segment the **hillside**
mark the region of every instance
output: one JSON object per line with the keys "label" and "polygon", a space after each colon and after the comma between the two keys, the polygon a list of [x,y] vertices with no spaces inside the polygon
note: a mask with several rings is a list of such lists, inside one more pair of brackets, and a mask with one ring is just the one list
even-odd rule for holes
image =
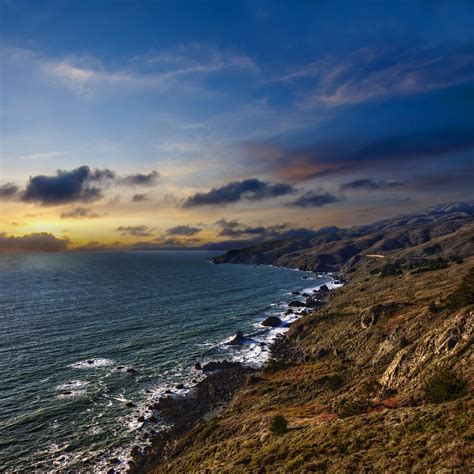
{"label": "hillside", "polygon": [[279,266],[286,266],[319,272],[351,270],[356,262],[360,261],[363,256],[382,253],[389,258],[394,251],[406,250],[405,255],[419,257],[436,255],[446,257],[453,253],[463,256],[469,254],[474,233],[474,201],[463,203],[455,203],[431,207],[418,213],[384,220],[373,224],[346,229],[331,228],[322,230],[315,237],[268,242],[245,249],[230,251],[223,255],[214,259],[215,263],[232,263],[271,264]]}
{"label": "hillside", "polygon": [[345,271],[346,285],[321,296],[325,304],[292,324],[289,331],[274,344],[271,359],[263,371],[242,376],[239,387],[229,402],[201,417],[201,421],[162,444],[155,443],[145,459],[138,459],[134,470],[158,473],[205,472],[233,473],[344,472],[473,472],[473,357],[472,344],[474,336],[474,240],[472,206],[434,208],[418,215],[391,219],[355,229],[332,231],[308,241],[303,239],[265,244],[219,259],[286,264],[320,271],[324,267]]}

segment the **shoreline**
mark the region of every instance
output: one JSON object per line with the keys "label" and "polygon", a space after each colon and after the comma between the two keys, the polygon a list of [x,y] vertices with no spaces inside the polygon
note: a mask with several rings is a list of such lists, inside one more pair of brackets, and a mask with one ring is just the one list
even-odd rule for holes
{"label": "shoreline", "polygon": [[[262,326],[262,321],[255,324],[256,331],[244,336],[245,342],[234,345],[241,350],[248,346],[256,346],[256,341],[252,338],[265,331],[267,336],[265,343],[258,343],[260,350],[257,362],[250,363],[243,357],[234,354],[230,362],[226,359],[210,361],[201,365],[201,361],[196,361],[194,371],[199,373],[200,379],[184,393],[167,392],[149,406],[151,413],[150,418],[141,417],[142,421],[155,423],[163,419],[167,426],[159,431],[150,430],[149,442],[143,449],[136,445],[130,450],[126,459],[109,458],[107,474],[113,474],[121,472],[137,473],[158,465],[166,460],[167,447],[184,435],[203,419],[215,417],[231,400],[234,395],[247,381],[248,376],[264,369],[270,357],[272,345],[277,337],[286,333],[294,322],[325,304],[323,300],[330,291],[343,285],[334,273],[310,272],[296,268],[278,267],[308,273],[313,273],[314,277],[305,276],[302,280],[312,281],[319,278],[325,278],[325,281],[288,293],[289,301],[275,303],[271,306],[279,307],[281,324],[275,328]],[[307,300],[320,298],[318,305],[306,305]],[[226,339],[222,344],[229,346],[230,341],[239,334]],[[297,307],[295,302],[302,303]]]}

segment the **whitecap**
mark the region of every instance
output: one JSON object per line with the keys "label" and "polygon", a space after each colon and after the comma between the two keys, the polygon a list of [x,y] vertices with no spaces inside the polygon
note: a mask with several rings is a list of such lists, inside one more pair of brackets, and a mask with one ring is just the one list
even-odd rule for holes
{"label": "whitecap", "polygon": [[77,362],[70,365],[70,367],[78,369],[84,369],[93,368],[106,367],[112,365],[113,365],[114,362],[110,359],[104,358],[96,358],[98,359],[90,358],[92,359],[88,359]]}

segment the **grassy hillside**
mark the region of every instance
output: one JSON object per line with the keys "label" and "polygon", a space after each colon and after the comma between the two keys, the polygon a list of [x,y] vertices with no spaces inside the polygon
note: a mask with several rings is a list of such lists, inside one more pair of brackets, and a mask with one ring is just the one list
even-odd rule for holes
{"label": "grassy hillside", "polygon": [[[218,416],[199,424],[169,449],[152,472],[322,472],[351,472],[365,470],[385,472],[418,471],[473,472],[472,340],[474,333],[474,308],[472,304],[474,277],[474,257],[461,263],[452,263],[445,269],[383,277],[364,269],[353,272],[347,285],[331,294],[326,306],[295,323],[286,337],[275,350],[275,359],[261,374],[249,376],[246,384]],[[271,434],[272,419],[282,415],[289,426],[281,434]]]}

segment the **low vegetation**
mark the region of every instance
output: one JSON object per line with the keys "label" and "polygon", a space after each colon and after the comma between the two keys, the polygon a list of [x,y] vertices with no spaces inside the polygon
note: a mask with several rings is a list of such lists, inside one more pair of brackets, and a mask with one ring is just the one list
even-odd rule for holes
{"label": "low vegetation", "polygon": [[452,294],[451,293],[445,302],[445,306],[447,309],[454,310],[458,309],[474,304],[474,267],[472,267],[467,274],[463,279],[461,283]]}
{"label": "low vegetation", "polygon": [[276,415],[278,416],[273,417],[271,421],[270,427],[270,431],[273,435],[278,436],[283,434],[287,432],[288,430],[288,424],[286,419],[281,415]]}
{"label": "low vegetation", "polygon": [[426,400],[430,403],[441,403],[455,400],[462,397],[466,392],[467,385],[466,381],[460,378],[452,371],[446,369],[438,373],[428,380],[425,387],[425,391],[424,395]]}

